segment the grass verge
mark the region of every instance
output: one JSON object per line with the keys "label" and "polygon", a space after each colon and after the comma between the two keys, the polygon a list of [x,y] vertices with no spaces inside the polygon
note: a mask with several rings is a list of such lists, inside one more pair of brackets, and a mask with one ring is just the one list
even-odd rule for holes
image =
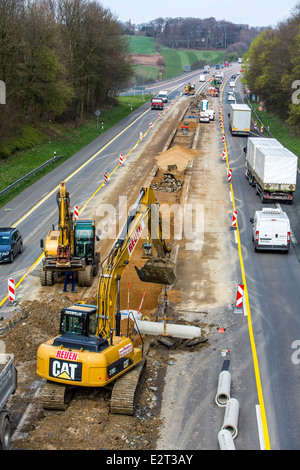
{"label": "grass verge", "polygon": [[53,157],[55,152],[57,156],[64,155],[64,157],[58,161],[49,165],[14,188],[7,193],[0,197],[0,207],[2,207],[27,188],[43,176],[51,171],[62,163],[124,118],[134,110],[140,107],[148,97],[137,96],[119,97],[119,105],[113,108],[102,110],[97,122],[95,115],[81,125],[73,129],[69,129],[65,126],[61,126],[59,136],[53,139],[47,141],[21,152],[17,152],[6,159],[1,160],[0,185],[0,192],[4,189]]}
{"label": "grass verge", "polygon": [[[260,112],[258,108],[261,106],[257,103],[251,103],[251,104],[257,115],[263,123],[264,127],[269,129],[274,138],[275,138],[285,147],[291,151],[298,156],[298,165],[299,167],[300,147],[300,135],[295,132],[292,128],[285,123],[281,121],[279,117],[269,113],[263,109]],[[254,119],[257,119],[254,115]]]}

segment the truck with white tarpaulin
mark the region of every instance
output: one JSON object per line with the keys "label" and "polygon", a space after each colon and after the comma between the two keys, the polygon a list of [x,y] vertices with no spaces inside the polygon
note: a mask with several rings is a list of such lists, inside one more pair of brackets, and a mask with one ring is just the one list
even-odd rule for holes
{"label": "truck with white tarpaulin", "polygon": [[260,196],[262,202],[265,202],[269,200],[292,202],[296,188],[298,164],[298,157],[290,151],[284,147],[260,146],[256,148],[255,157],[255,164],[251,171],[255,182],[256,193]]}

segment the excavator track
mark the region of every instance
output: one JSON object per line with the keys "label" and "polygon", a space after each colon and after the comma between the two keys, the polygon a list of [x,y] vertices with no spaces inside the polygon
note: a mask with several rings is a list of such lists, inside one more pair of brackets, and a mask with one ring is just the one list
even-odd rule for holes
{"label": "excavator track", "polygon": [[113,414],[118,414],[129,415],[133,416],[135,411],[138,395],[138,388],[140,380],[141,375],[146,364],[146,357],[141,362],[130,371],[126,372],[124,375],[117,379],[113,387],[111,396],[110,405],[110,412]]}
{"label": "excavator track", "polygon": [[66,393],[72,388],[66,385],[53,382],[47,381],[43,387],[41,396],[42,400],[42,405],[44,409],[60,410],[64,410],[67,408],[70,394]]}

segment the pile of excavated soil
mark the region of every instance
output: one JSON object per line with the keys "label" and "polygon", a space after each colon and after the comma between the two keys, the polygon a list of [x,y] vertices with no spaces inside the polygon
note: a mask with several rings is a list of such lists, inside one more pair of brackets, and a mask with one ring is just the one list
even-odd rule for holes
{"label": "pile of excavated soil", "polygon": [[163,170],[168,170],[168,166],[176,164],[178,171],[184,171],[195,156],[199,155],[199,151],[192,149],[188,149],[182,146],[174,146],[164,152],[159,153],[156,157],[156,161],[158,166]]}

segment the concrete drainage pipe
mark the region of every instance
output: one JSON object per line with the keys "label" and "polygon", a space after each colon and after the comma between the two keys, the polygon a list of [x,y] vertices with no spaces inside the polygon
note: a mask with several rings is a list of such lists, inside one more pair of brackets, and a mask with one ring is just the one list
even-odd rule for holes
{"label": "concrete drainage pipe", "polygon": [[238,400],[234,398],[230,398],[227,402],[224,417],[222,429],[224,429],[229,430],[234,440],[235,439],[238,433],[238,426],[239,404]]}
{"label": "concrete drainage pipe", "polygon": [[220,450],[236,450],[234,442],[232,435],[230,431],[226,429],[221,429],[218,434],[218,439]]}
{"label": "concrete drainage pipe", "polygon": [[220,407],[225,407],[227,403],[230,398],[231,376],[231,375],[227,370],[223,370],[219,375],[217,391],[215,398],[215,400],[216,404]]}

